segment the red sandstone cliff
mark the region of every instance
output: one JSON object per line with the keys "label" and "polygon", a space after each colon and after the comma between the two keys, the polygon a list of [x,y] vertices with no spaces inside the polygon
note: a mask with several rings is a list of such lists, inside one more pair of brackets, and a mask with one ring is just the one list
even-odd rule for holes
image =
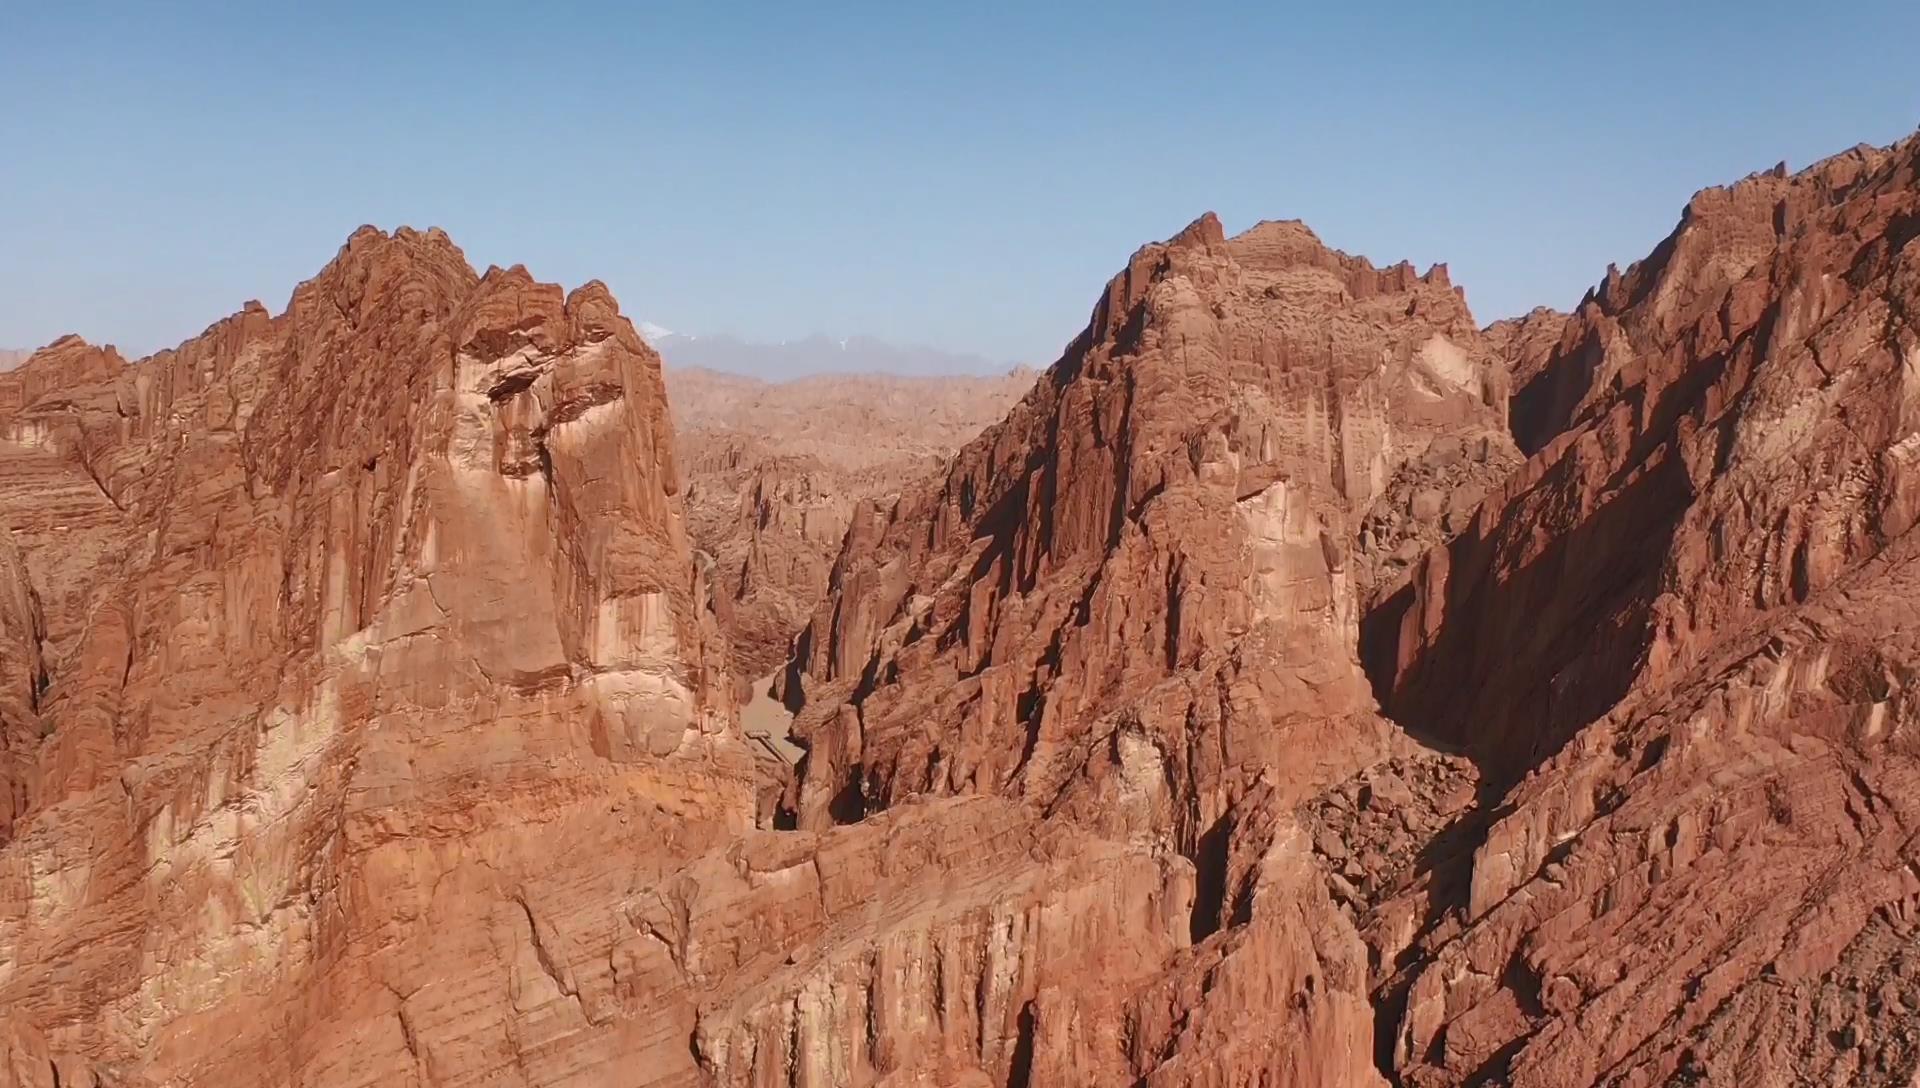
{"label": "red sandstone cliff", "polygon": [[1148,978],[1189,939],[1192,869],[1140,845],[1072,835],[999,798],[945,799],[817,833],[760,828],[764,778],[737,729],[720,639],[687,538],[658,363],[597,284],[566,294],[515,269],[476,275],[442,233],[360,231],[278,318],[253,305],[180,348],[134,364],[68,339],[24,366],[1,418],[0,721],[9,816],[0,850],[0,986],[11,1074],[22,1083],[196,1084],[953,1083],[1067,1075],[1072,1055],[1035,1044],[1036,1009],[1099,996],[1109,980]]}
{"label": "red sandstone cliff", "polygon": [[[360,231],[277,318],[255,303],[183,346],[134,364],[68,337],[0,378],[0,1084],[1294,1085],[1909,1084],[1920,1069],[1920,811],[1911,686],[1920,657],[1920,385],[1920,139],[1700,193],[1669,240],[1565,314],[1544,310],[1479,331],[1442,270],[1377,269],[1281,222],[1228,239],[1211,216],[1134,256],[1063,357],[1008,415],[897,497],[858,507],[782,684],[808,752],[778,809],[735,720],[727,648],[690,535],[659,364],[597,284],[566,294],[515,269],[477,275],[442,233]],[[809,499],[761,489],[773,521]]]}
{"label": "red sandstone cliff", "polygon": [[858,517],[836,566],[832,594],[802,639],[785,687],[808,751],[792,801],[801,827],[829,827],[940,795],[1007,797],[1056,834],[1134,844],[1177,862],[1194,883],[1185,937],[1136,976],[1058,993],[1033,1009],[1033,1060],[1045,1068],[1098,1070],[1097,1082],[1375,1084],[1364,945],[1327,894],[1294,811],[1302,800],[1403,746],[1374,710],[1354,652],[1357,618],[1378,584],[1442,533],[1479,490],[1517,460],[1503,428],[1507,386],[1443,270],[1381,269],[1325,248],[1300,224],[1266,223],[1230,240],[1210,215],[1167,243],[1143,248],[1103,294],[1088,328],[1007,419],[965,447],[945,473],[896,503]]}
{"label": "red sandstone cliff", "polygon": [[1404,724],[1462,744],[1507,788],[1461,862],[1459,898],[1432,912],[1409,957],[1406,1009],[1392,1028],[1393,1059],[1410,1084],[1454,1084],[1479,1075],[1518,1085],[1710,1083],[1905,1083],[1920,1063],[1920,977],[1908,956],[1920,919],[1911,684],[1920,639],[1917,446],[1920,442],[1920,335],[1910,321],[1920,297],[1920,138],[1887,150],[1855,149],[1790,178],[1782,169],[1695,196],[1675,233],[1646,260],[1609,278],[1574,312],[1515,397],[1515,431],[1536,455],[1484,505],[1466,534],[1424,560],[1408,586],[1366,622],[1370,663],[1389,709]]}
{"label": "red sandstone cliff", "polygon": [[[0,558],[0,636],[9,648],[0,699],[11,819],[0,855],[0,1003],[44,1031],[51,1047],[131,1078],[178,1084],[332,1084],[560,1078],[561,1073],[649,1059],[686,1068],[692,1009],[672,1001],[674,969],[641,932],[611,930],[631,882],[752,825],[750,761],[733,729],[729,692],[684,535],[659,365],[597,283],[566,294],[515,269],[476,275],[443,233],[362,229],[277,318],[254,304],[185,345],[129,367],[69,337],[0,380],[0,499],[12,543]],[[577,926],[601,944],[597,963],[568,961]]]}

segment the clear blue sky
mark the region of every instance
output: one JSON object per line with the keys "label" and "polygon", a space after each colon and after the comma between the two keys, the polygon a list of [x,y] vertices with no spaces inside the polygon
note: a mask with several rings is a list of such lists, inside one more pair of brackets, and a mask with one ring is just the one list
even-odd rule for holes
{"label": "clear blue sky", "polygon": [[1636,259],[1669,230],[1689,193],[1786,159],[1793,167],[1859,142],[1889,143],[1920,123],[1920,2],[1804,2],[1235,4],[456,4],[93,5],[0,0],[0,345],[31,346],[71,330],[139,352],[176,343],[255,296],[277,310],[359,224],[445,226],[477,265],[522,262],[546,280],[606,279],[630,315],[686,331],[778,339],[814,332],[857,333],[1045,364],[1081,325],[1101,285],[1139,243],[1164,237],[1211,208],[1235,231],[1263,218],[1303,218],[1333,245],[1378,260],[1448,261],[1482,320],[1576,300],[1609,262]]}

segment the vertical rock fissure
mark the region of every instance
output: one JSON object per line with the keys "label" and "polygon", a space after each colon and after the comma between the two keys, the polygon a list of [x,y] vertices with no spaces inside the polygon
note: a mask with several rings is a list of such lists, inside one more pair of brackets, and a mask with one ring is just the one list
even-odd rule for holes
{"label": "vertical rock fissure", "polygon": [[1031,1088],[1033,1072],[1036,1024],[1035,1002],[1030,1000],[1023,1005],[1018,1017],[1015,1044],[1010,1061],[1006,1088]]}

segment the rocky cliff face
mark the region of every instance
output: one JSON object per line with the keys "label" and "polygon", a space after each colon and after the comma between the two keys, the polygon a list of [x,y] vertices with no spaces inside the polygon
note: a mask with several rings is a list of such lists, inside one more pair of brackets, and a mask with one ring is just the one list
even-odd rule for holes
{"label": "rocky cliff face", "polygon": [[[1212,683],[1188,685],[1193,675],[1259,673],[1276,685],[1253,718],[1315,718],[1367,708],[1353,649],[1359,612],[1379,585],[1462,512],[1461,501],[1518,460],[1504,434],[1505,383],[1442,268],[1421,276],[1405,265],[1383,271],[1325,248],[1300,224],[1269,223],[1229,240],[1210,216],[1166,244],[1144,248],[1107,290],[1088,329],[1006,420],[963,449],[949,470],[894,506],[857,518],[835,570],[834,593],[801,640],[788,687],[813,746],[797,808],[809,825],[925,793],[996,792],[1053,798],[1084,770],[1088,742],[1124,726],[1157,751],[1182,752],[1235,708]],[[1181,690],[1151,712],[1148,693],[1171,679]],[[1225,796],[1200,806],[1219,817]],[[1419,485],[1458,478],[1453,489]]]}
{"label": "rocky cliff face", "polygon": [[[1100,297],[1086,331],[1007,415],[895,498],[858,505],[780,684],[806,757],[774,782],[743,739],[706,563],[695,552],[658,362],[597,284],[566,294],[515,269],[476,274],[442,233],[360,231],[278,317],[254,303],[184,346],[133,364],[69,337],[0,379],[0,1084],[1051,1085],[1909,1084],[1920,1070],[1920,812],[1912,685],[1920,655],[1920,378],[1920,139],[1700,193],[1667,243],[1565,313],[1544,310],[1479,331],[1442,269],[1376,268],[1282,222],[1228,238],[1211,216],[1136,255]],[[812,493],[750,490],[771,527]]]}
{"label": "rocky cliff face", "polygon": [[[254,304],[186,344],[131,366],[69,337],[0,380],[0,505],[10,532],[0,559],[1,716],[9,817],[0,854],[0,1003],[45,1033],[52,1052],[80,1055],[123,1078],[174,1084],[332,1084],[558,1078],[628,1060],[691,1073],[686,1029],[673,1032],[672,990],[635,981],[672,970],[619,915],[630,882],[752,825],[751,764],[732,726],[729,684],[686,541],[659,365],[596,283],[565,294],[515,268],[476,275],[443,233],[360,231],[277,318]],[[575,965],[576,940],[593,945],[599,960]]]}
{"label": "rocky cliff face", "polygon": [[1039,1016],[1033,1060],[1145,1083],[1374,1083],[1364,945],[1330,899],[1295,811],[1302,800],[1404,744],[1375,714],[1355,652],[1358,617],[1379,586],[1472,505],[1469,497],[1518,461],[1504,428],[1505,378],[1443,270],[1380,269],[1328,249],[1297,223],[1267,223],[1230,240],[1210,215],[1167,243],[1143,248],[1103,294],[1087,330],[1003,422],[965,447],[944,474],[894,504],[857,516],[835,568],[832,594],[801,638],[784,688],[808,751],[791,803],[799,826],[825,829],[940,795],[1006,797],[1056,833],[1135,845],[1178,861],[1194,882],[1184,948],[1174,949],[1131,982],[1116,976],[1099,994],[1064,991]]}
{"label": "rocky cliff face", "polygon": [[1004,414],[1032,384],[1037,374],[1021,367],[1001,376],[905,377],[831,374],[774,383],[719,372],[669,366],[668,381],[687,483],[688,528],[697,550],[710,559],[715,610],[730,645],[730,663],[737,680],[763,679],[785,662],[791,641],[826,594],[831,568],[855,509],[868,502],[889,501],[910,484],[940,469],[948,456]]}
{"label": "rocky cliff face", "polygon": [[1408,1084],[1453,1084],[1481,1076],[1521,1085],[1705,1083],[1906,1083],[1920,1066],[1912,945],[1920,888],[1913,850],[1916,763],[1909,692],[1920,634],[1914,524],[1920,508],[1912,455],[1920,437],[1920,337],[1911,321],[1920,291],[1920,139],[1887,150],[1855,149],[1792,177],[1782,169],[1695,196],[1674,234],[1645,261],[1609,276],[1556,331],[1545,316],[1515,401],[1515,432],[1535,456],[1482,507],[1465,534],[1423,560],[1407,585],[1366,621],[1369,663],[1389,712],[1408,726],[1462,744],[1505,790],[1458,866],[1455,901],[1435,904],[1403,975],[1406,1006],[1389,1040]]}
{"label": "rocky cliff face", "polygon": [[595,284],[566,295],[517,269],[476,275],[443,234],[364,230],[276,317],[252,305],[180,348],[131,365],[73,339],[26,363],[1,422],[8,540],[0,601],[9,820],[0,854],[0,989],[18,1079],[167,1084],[586,1083],[999,1084],[1154,1075],[1157,1084],[1209,1078],[1212,1058],[1270,1033],[1316,1039],[1314,1053],[1363,1053],[1367,1020],[1352,930],[1328,945],[1320,931],[1343,922],[1297,857],[1266,859],[1288,831],[1269,787],[1236,798],[1227,857],[1247,919],[1226,938],[1195,944],[1218,905],[1195,866],[1146,835],[1099,835],[1007,796],[921,797],[851,825],[780,831],[734,717],[722,646],[686,534],[657,362]]}

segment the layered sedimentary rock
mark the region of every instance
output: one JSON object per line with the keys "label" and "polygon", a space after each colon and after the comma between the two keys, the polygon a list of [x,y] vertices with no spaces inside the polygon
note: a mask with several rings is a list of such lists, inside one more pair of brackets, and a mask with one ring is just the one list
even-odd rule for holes
{"label": "layered sedimentary rock", "polygon": [[1399,975],[1384,985],[1383,1055],[1407,1084],[1907,1084],[1920,1068],[1920,875],[1912,681],[1920,662],[1920,472],[1920,331],[1920,139],[1887,150],[1856,149],[1789,177],[1783,168],[1695,196],[1674,233],[1642,263],[1610,275],[1570,316],[1535,315],[1536,337],[1516,337],[1515,433],[1534,456],[1484,504],[1464,534],[1430,556],[1366,622],[1367,659],[1386,706],[1401,723],[1464,747],[1499,792],[1455,828],[1465,834],[1429,886],[1389,897],[1361,919]]}
{"label": "layered sedimentary rock", "polygon": [[[1920,1071],[1920,751],[1914,740],[1920,602],[1920,139],[1699,193],[1666,243],[1578,304],[1478,329],[1443,269],[1375,268],[1281,222],[1228,238],[1211,216],[1133,256],[1060,361],[1006,415],[914,484],[886,474],[941,447],[865,451],[827,409],[796,409],[788,440],[827,469],[784,464],[690,397],[679,418],[714,435],[691,470],[676,450],[658,361],[596,283],[567,294],[516,269],[476,273],[442,233],[360,231],[278,317],[253,303],[184,346],[136,363],[68,337],[0,379],[0,1084],[1223,1085],[1909,1084]],[[780,678],[805,759],[772,777],[741,733],[730,661],[757,667],[775,641],[730,651],[726,607],[820,575],[753,554],[825,554],[841,523],[827,589]],[[894,482],[851,501],[852,464]]]}
{"label": "layered sedimentary rock", "polygon": [[1299,223],[1266,223],[1229,240],[1209,215],[1167,243],[1143,248],[1107,289],[1085,331],[1010,415],[960,451],[945,475],[857,516],[835,568],[832,593],[799,641],[784,687],[808,751],[791,802],[800,827],[829,828],[931,796],[1010,797],[1051,827],[1100,840],[1136,843],[1192,866],[1196,888],[1185,947],[1133,982],[1115,978],[1110,1011],[1069,993],[1038,1013],[1034,1059],[1103,1071],[1095,1082],[1374,1084],[1365,948],[1329,895],[1296,809],[1306,796],[1405,744],[1376,715],[1354,652],[1358,615],[1377,587],[1446,531],[1451,492],[1481,489],[1518,460],[1503,428],[1507,385],[1444,270],[1382,269],[1328,249]]}
{"label": "layered sedimentary rock", "polygon": [[1038,376],[1021,367],[999,376],[896,377],[872,374],[822,375],[775,383],[699,369],[673,367],[670,361],[667,376],[685,474],[689,530],[697,550],[710,557],[715,610],[730,645],[730,663],[737,679],[764,678],[786,660],[790,642],[825,596],[832,564],[857,506],[892,499],[906,486],[943,468],[945,459],[988,425],[1001,419]]}
{"label": "layered sedimentary rock", "polygon": [[[180,348],[134,364],[70,339],[25,363],[0,418],[7,547],[0,555],[8,821],[0,859],[0,992],[21,1077],[163,1084],[996,1084],[1149,1078],[1155,1084],[1206,1082],[1233,1068],[1372,1084],[1361,944],[1318,880],[1278,786],[1261,776],[1220,808],[1204,866],[1164,846],[1169,793],[1140,779],[1139,746],[1126,739],[1132,826],[1048,815],[1020,795],[900,798],[858,824],[781,831],[735,719],[723,645],[688,541],[658,363],[595,283],[567,295],[515,269],[476,274],[442,233],[360,231],[278,317],[253,304]],[[1461,409],[1495,418],[1478,387]],[[1308,1040],[1271,1055],[1265,1038]]]}
{"label": "layered sedimentary rock", "polygon": [[[645,938],[619,920],[630,885],[752,825],[752,764],[732,727],[730,687],[684,534],[659,366],[597,283],[566,294],[517,268],[476,275],[444,234],[362,230],[277,318],[253,304],[182,347],[132,365],[68,338],[0,380],[0,514],[10,531],[0,558],[0,710],[10,815],[0,856],[0,1005],[46,1036],[51,1053],[75,1054],[126,1080],[173,1084],[551,1082],[630,1062],[695,1076],[670,989],[634,987],[649,965]],[[564,958],[593,946],[598,967]]]}

